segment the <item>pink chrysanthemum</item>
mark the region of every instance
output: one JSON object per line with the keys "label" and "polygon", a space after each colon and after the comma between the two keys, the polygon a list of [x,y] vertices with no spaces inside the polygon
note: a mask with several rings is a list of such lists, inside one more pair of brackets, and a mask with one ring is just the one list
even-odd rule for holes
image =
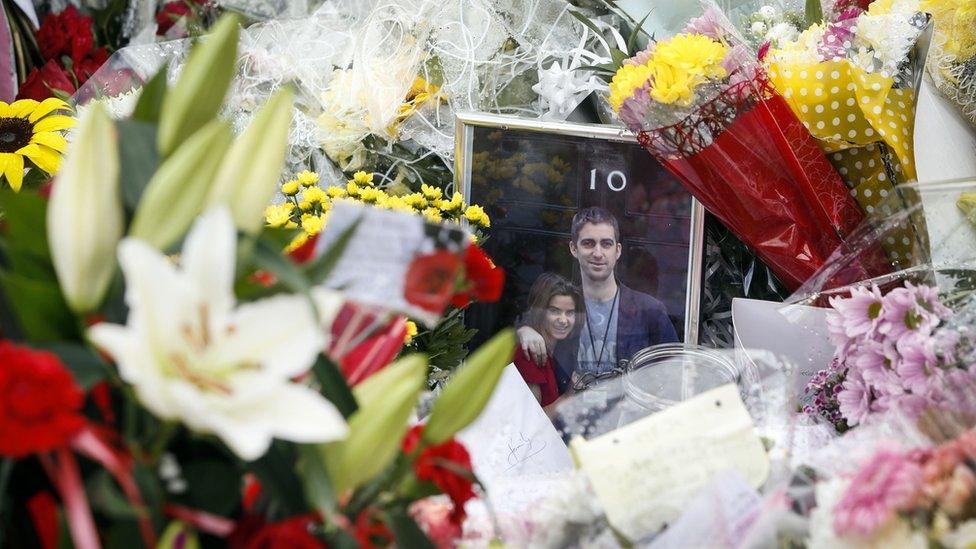
{"label": "pink chrysanthemum", "polygon": [[848,426],[854,426],[864,421],[870,411],[871,397],[870,390],[858,372],[850,372],[842,385],[842,389],[837,396],[837,400],[839,404],[841,413],[847,420]]}
{"label": "pink chrysanthemum", "polygon": [[855,338],[873,333],[886,315],[885,307],[886,301],[882,296],[880,290],[876,285],[869,289],[864,287],[852,289],[850,298],[831,298],[830,303],[836,313],[843,318],[844,333],[851,338]]}
{"label": "pink chrysanthemum", "polygon": [[834,509],[834,528],[839,535],[853,533],[869,536],[893,517],[897,511],[910,509],[917,502],[920,495],[923,482],[922,468],[909,459],[905,453],[892,449],[880,449],[858,471],[841,500]]}
{"label": "pink chrysanthemum", "polygon": [[931,336],[914,333],[909,333],[898,340],[896,345],[901,358],[897,366],[897,372],[901,379],[903,387],[917,394],[927,393],[931,384],[938,379],[941,371],[938,367],[938,360],[934,347],[934,342]]}

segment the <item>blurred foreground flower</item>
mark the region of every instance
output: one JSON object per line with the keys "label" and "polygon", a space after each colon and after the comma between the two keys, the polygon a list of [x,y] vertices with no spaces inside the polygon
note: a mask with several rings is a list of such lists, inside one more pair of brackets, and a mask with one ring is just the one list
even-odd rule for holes
{"label": "blurred foreground flower", "polygon": [[146,243],[129,237],[119,247],[119,260],[126,279],[129,314],[127,326],[100,324],[89,330],[91,340],[115,358],[122,378],[135,386],[137,397],[149,410],[163,418],[182,421],[192,430],[218,435],[240,458],[253,461],[264,454],[274,437],[303,443],[324,442],[344,437],[348,428],[333,404],[313,390],[289,380],[308,369],[324,345],[310,303],[302,296],[277,296],[235,307],[233,289],[236,243],[234,225],[226,208],[217,208],[199,218],[184,243],[180,269]]}

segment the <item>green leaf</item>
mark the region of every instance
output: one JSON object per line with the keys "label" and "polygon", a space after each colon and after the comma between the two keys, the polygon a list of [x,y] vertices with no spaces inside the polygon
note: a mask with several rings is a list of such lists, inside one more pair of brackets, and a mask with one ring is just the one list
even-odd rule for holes
{"label": "green leaf", "polygon": [[623,63],[629,56],[624,52],[616,48],[610,48],[611,57],[614,64],[617,68],[622,67]]}
{"label": "green leaf", "polygon": [[320,391],[339,411],[347,419],[358,410],[357,402],[337,365],[325,355],[320,354],[312,367],[312,371],[320,386]]}
{"label": "green leaf", "polygon": [[89,496],[92,507],[97,511],[114,520],[136,520],[139,515],[123,494],[107,471],[99,468],[86,483],[86,491]]}
{"label": "green leaf", "polygon": [[806,0],[805,7],[805,12],[806,26],[808,27],[823,22],[823,14],[821,0]]}
{"label": "green leaf", "polygon": [[132,115],[132,120],[155,125],[159,122],[162,105],[168,89],[167,80],[168,64],[164,64],[157,72],[143,87],[137,103]]}
{"label": "green leaf", "polygon": [[46,234],[46,213],[47,203],[45,199],[33,192],[25,190],[17,194],[8,189],[2,189],[0,193],[0,209],[3,213],[4,227],[0,235],[4,247],[11,255],[16,252],[28,251],[36,255],[48,257],[50,253]]}
{"label": "green leaf", "polygon": [[305,513],[308,508],[301,483],[296,471],[296,461],[293,446],[276,440],[271,446],[266,454],[257,460],[248,464],[250,468],[259,478],[263,487],[268,490],[279,507],[283,516],[290,516]]}
{"label": "green leaf", "polygon": [[278,281],[290,290],[299,293],[309,293],[311,285],[303,273],[301,268],[284,255],[277,244],[261,236],[256,239],[252,261],[255,265],[274,274]]}
{"label": "green leaf", "polygon": [[390,520],[390,526],[396,540],[396,546],[401,547],[415,549],[433,549],[436,547],[410,516],[402,508],[398,508],[390,511],[388,515]]}
{"label": "green leaf", "polygon": [[73,375],[77,383],[85,390],[106,378],[110,370],[110,366],[91,348],[81,344],[63,341],[54,343],[37,345],[38,348],[52,352],[59,357]]}
{"label": "green leaf", "polygon": [[156,148],[156,127],[149,123],[137,120],[124,120],[116,123],[119,137],[120,180],[124,204],[128,212],[134,212],[149,181],[158,168],[159,160]]}
{"label": "green leaf", "polygon": [[515,346],[515,337],[513,329],[504,329],[474,352],[464,365],[457,369],[446,385],[435,403],[423,432],[423,439],[430,444],[439,444],[445,442],[476,419],[489,400],[504,369],[511,361]]}
{"label": "green leaf", "polygon": [[628,38],[626,46],[626,52],[628,56],[632,56],[636,54],[635,48],[638,37],[643,28],[643,25],[652,11],[649,11],[632,30]]}
{"label": "green leaf", "polygon": [[572,16],[582,23],[585,26],[591,30],[598,36],[603,37],[602,33],[598,27],[587,17],[581,13],[575,10],[570,9],[569,12]]}
{"label": "green leaf", "polygon": [[299,463],[298,467],[299,473],[303,480],[303,484],[307,501],[313,508],[321,513],[323,517],[329,517],[335,512],[338,506],[338,501],[324,462],[317,448],[309,445],[298,445]]}
{"label": "green leaf", "polygon": [[362,219],[358,219],[341,233],[334,244],[319,258],[309,263],[305,268],[305,272],[311,285],[314,286],[322,283],[329,275],[342,256],[356,231]]}
{"label": "green leaf", "polygon": [[66,339],[77,339],[79,335],[74,316],[68,308],[57,284],[49,281],[40,281],[9,272],[0,272],[0,286],[11,304],[21,328],[26,338],[33,341],[54,341]]}

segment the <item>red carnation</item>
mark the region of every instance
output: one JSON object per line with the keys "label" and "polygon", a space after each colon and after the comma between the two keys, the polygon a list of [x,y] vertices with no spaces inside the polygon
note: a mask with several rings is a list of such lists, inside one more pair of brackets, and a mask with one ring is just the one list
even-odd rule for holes
{"label": "red carnation", "polygon": [[357,516],[353,529],[353,535],[360,549],[375,549],[379,547],[389,547],[393,545],[395,538],[391,531],[382,521],[378,520],[375,514],[372,510],[367,508]]}
{"label": "red carnation", "polygon": [[[451,518],[457,524],[462,523],[465,517],[464,506],[467,501],[475,497],[471,478],[473,475],[470,455],[464,446],[453,438],[444,443],[423,448],[414,464],[414,472],[419,480],[431,482],[450,498],[454,506]],[[403,453],[409,454],[415,451],[420,444],[423,425],[416,425],[406,435],[402,444]],[[459,473],[467,471],[467,475]]]}
{"label": "red carnation", "polygon": [[479,246],[473,244],[467,247],[465,258],[465,275],[467,282],[466,288],[452,297],[452,302],[456,307],[463,308],[469,305],[472,301],[493,302],[500,298],[504,284],[504,270],[496,266]]}
{"label": "red carnation", "polygon": [[231,549],[272,549],[278,547],[287,547],[291,549],[323,549],[327,546],[310,532],[319,524],[319,517],[313,513],[294,517],[274,523],[265,523],[263,519],[253,515],[247,517],[239,523],[226,542]]}
{"label": "red carnation", "polygon": [[408,267],[404,283],[404,296],[407,302],[426,310],[438,314],[445,308],[454,288],[456,277],[461,265],[461,261],[457,254],[444,250],[440,250],[433,253],[415,258]]}
{"label": "red carnation", "polygon": [[42,55],[45,60],[58,60],[62,56],[68,56],[75,63],[80,61],[94,48],[94,37],[92,31],[92,18],[82,15],[74,6],[70,5],[59,14],[51,14],[46,17],[38,30],[36,35]]}
{"label": "red carnation", "polygon": [[83,393],[57,356],[53,354],[15,345],[7,341],[0,341],[0,455],[16,458],[65,446],[86,422],[80,412],[84,399]]}
{"label": "red carnation", "polygon": [[73,71],[79,83],[83,84],[109,59],[109,53],[106,47],[101,47],[90,52],[81,59],[76,62],[73,67]]}
{"label": "red carnation", "polygon": [[38,70],[36,67],[31,70],[24,83],[19,87],[17,99],[33,99],[39,101],[54,96],[53,90],[60,90],[69,95],[73,94],[76,90],[69,74],[54,60],[50,60]]}

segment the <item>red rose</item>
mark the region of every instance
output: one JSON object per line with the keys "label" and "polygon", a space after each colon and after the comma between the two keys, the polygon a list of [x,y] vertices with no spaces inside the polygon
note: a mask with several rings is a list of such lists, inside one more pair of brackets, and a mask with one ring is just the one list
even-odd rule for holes
{"label": "red rose", "polygon": [[[473,475],[470,455],[464,446],[453,438],[444,443],[423,448],[414,464],[414,472],[419,480],[431,482],[450,498],[454,506],[451,518],[456,524],[461,524],[465,518],[464,504],[475,496],[471,479]],[[403,453],[409,454],[415,451],[420,444],[423,425],[416,425],[406,435],[402,444]],[[467,471],[468,475],[460,474],[459,470]]]}
{"label": "red rose", "polygon": [[20,86],[17,97],[19,99],[33,99],[39,101],[55,96],[52,90],[60,90],[71,96],[76,90],[68,73],[54,60],[50,60],[39,69],[35,68],[29,73],[24,83]]}
{"label": "red rose", "polygon": [[504,284],[504,270],[496,266],[479,246],[472,244],[466,250],[464,266],[465,270],[466,286],[465,290],[456,294],[452,298],[452,304],[460,308],[466,307],[474,300],[482,302],[493,302],[499,300]]}
{"label": "red rose", "polygon": [[84,399],[83,393],[56,355],[15,345],[7,341],[0,341],[0,455],[16,458],[65,446],[86,422],[80,412]]}
{"label": "red rose", "polygon": [[234,531],[227,540],[228,547],[232,549],[273,549],[279,547],[287,547],[291,549],[323,549],[327,546],[310,532],[319,524],[319,517],[314,514],[296,516],[285,520],[268,524],[261,517],[249,516],[238,523]]}
{"label": "red rose", "polygon": [[404,283],[404,296],[407,302],[426,310],[438,314],[443,311],[453,291],[457,274],[461,265],[461,261],[457,254],[444,250],[440,250],[431,254],[415,258],[408,268]]}
{"label": "red rose", "polygon": [[375,549],[381,547],[392,547],[395,540],[394,536],[387,526],[381,521],[376,519],[375,515],[369,508],[360,513],[356,519],[353,531],[353,537],[355,538],[360,549]]}

